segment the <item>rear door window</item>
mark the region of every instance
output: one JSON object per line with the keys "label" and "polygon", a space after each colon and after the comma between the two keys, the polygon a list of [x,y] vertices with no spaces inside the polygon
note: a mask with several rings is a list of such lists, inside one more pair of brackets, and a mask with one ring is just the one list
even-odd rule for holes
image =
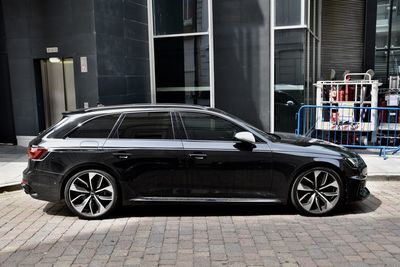
{"label": "rear door window", "polygon": [[113,115],[109,115],[98,117],[86,122],[78,128],[73,131],[68,137],[71,138],[108,138],[109,135],[119,117],[119,114],[115,114]]}
{"label": "rear door window", "polygon": [[171,117],[170,112],[144,112],[140,113],[130,113],[126,114],[122,122],[119,127],[115,133],[115,138],[126,139],[174,139],[174,135]]}

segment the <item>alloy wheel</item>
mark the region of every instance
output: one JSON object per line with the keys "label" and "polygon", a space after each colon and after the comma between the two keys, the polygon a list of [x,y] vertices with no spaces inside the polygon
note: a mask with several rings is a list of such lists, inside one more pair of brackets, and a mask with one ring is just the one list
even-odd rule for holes
{"label": "alloy wheel", "polygon": [[88,171],[86,172],[82,172],[73,178],[72,182],[69,183],[68,192],[68,200],[70,205],[80,216],[87,217],[100,217],[109,211],[112,207],[115,201],[115,190],[113,184],[107,176],[99,172],[93,171]]}
{"label": "alloy wheel", "polygon": [[339,202],[341,194],[340,189],[338,177],[330,172],[326,170],[319,169],[315,169],[308,172],[301,176],[296,186],[295,196],[298,203],[305,212],[312,214],[324,214],[329,212],[335,208]]}

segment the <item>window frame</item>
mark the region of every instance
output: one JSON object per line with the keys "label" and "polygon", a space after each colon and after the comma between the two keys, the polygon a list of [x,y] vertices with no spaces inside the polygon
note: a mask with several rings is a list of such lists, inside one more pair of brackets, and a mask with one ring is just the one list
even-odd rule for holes
{"label": "window frame", "polygon": [[[138,140],[147,141],[151,140],[162,141],[166,141],[177,140],[176,135],[176,128],[173,117],[173,112],[170,110],[164,110],[166,111],[158,110],[141,110],[139,111],[128,111],[121,113],[121,115],[119,119],[115,125],[112,131],[107,139],[112,140]],[[171,125],[173,138],[171,139],[154,139],[134,138],[122,138],[116,137],[116,134],[119,128],[122,124],[126,116],[126,115],[133,114],[137,114],[140,113],[168,113],[170,118]]]}

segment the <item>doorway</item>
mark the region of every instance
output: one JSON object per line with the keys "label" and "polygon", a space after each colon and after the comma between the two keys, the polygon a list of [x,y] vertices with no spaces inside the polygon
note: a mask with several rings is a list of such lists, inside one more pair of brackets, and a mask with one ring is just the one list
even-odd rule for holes
{"label": "doorway", "polygon": [[35,62],[37,79],[37,96],[39,115],[39,127],[43,130],[58,122],[62,117],[62,113],[66,111],[76,110],[76,97],[75,92],[74,71],[73,58],[49,58],[47,59],[40,59]]}

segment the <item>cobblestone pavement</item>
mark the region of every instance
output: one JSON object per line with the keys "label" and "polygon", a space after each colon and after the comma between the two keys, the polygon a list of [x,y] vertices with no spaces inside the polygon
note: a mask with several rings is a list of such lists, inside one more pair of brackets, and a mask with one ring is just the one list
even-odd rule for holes
{"label": "cobblestone pavement", "polygon": [[163,265],[198,266],[242,266],[247,265],[282,266],[324,266],[377,265],[400,266],[400,182],[369,182],[372,195],[366,201],[345,207],[337,216],[321,218],[304,217],[296,214],[290,207],[280,207],[239,205],[223,206],[198,205],[194,206],[155,206],[125,207],[116,212],[113,218],[100,221],[91,221],[79,220],[70,213],[63,204],[52,204],[32,199],[21,191],[0,193],[0,266],[25,265],[70,265],[83,266],[122,265],[159,266]]}

